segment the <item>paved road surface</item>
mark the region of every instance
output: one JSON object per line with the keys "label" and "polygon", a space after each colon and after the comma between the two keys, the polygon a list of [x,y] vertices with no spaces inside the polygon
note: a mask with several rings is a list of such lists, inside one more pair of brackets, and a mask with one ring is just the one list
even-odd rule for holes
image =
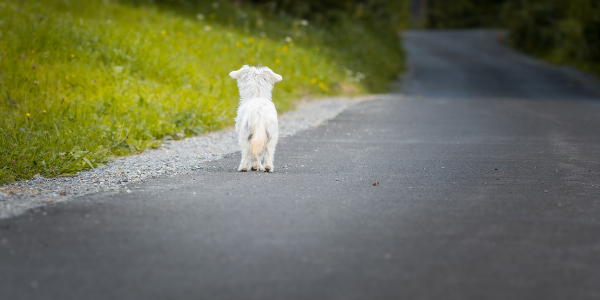
{"label": "paved road surface", "polygon": [[517,299],[600,299],[600,95],[589,81],[576,72],[546,66],[497,44],[496,32],[480,31],[412,32],[405,35],[412,70],[403,87],[408,96],[390,96],[356,106],[321,127],[282,140],[278,148],[275,174],[235,172],[240,153],[210,164],[213,168],[175,177],[150,180],[131,194],[98,194],[0,222],[0,299]]}

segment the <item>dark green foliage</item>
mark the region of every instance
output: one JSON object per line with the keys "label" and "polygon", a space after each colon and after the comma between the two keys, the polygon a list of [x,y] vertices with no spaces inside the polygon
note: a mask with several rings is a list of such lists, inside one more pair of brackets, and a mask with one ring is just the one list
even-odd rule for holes
{"label": "dark green foliage", "polygon": [[555,63],[572,65],[586,71],[600,75],[600,2],[596,0],[512,0],[507,3],[504,14],[504,18],[510,33],[510,41],[513,46],[524,51],[543,58]]}
{"label": "dark green foliage", "polygon": [[[379,60],[369,59],[375,53],[363,45],[369,40],[375,43],[383,45],[393,53],[403,53],[400,41],[399,31],[408,27],[410,0],[349,0],[345,1],[333,0],[248,0],[243,2],[252,3],[263,12],[271,16],[288,17],[305,20],[334,32],[332,38],[320,41],[324,47],[332,49],[343,48],[344,52],[338,52],[346,57],[346,61],[355,61],[355,66],[351,63],[348,67],[355,70],[360,69],[367,74],[366,84],[371,92],[384,92],[387,86],[386,81],[396,76],[401,70],[403,64],[398,64],[396,55],[391,55]],[[386,74],[377,70],[391,70]],[[368,70],[360,66],[369,65]],[[356,43],[359,39],[363,43]],[[390,68],[390,66],[397,66],[397,68]],[[354,24],[360,26],[348,26]],[[363,63],[368,60],[368,64]]]}
{"label": "dark green foliage", "polygon": [[404,28],[408,21],[408,16],[409,0],[350,0],[344,1],[332,0],[247,0],[262,7],[263,11],[267,11],[272,14],[285,15],[289,15],[293,17],[305,19],[324,25],[331,24],[341,21],[343,15],[354,15],[370,22],[374,27],[391,29],[396,30]]}
{"label": "dark green foliage", "polygon": [[434,29],[463,28],[479,28],[483,27],[492,28],[503,27],[503,21],[500,13],[506,0],[455,0],[451,1],[445,0],[427,0],[427,7],[426,27]]}

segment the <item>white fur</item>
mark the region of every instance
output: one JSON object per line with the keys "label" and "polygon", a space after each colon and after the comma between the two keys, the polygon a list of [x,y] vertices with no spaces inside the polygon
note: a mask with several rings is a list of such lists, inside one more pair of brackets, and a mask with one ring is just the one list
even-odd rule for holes
{"label": "white fur", "polygon": [[240,96],[240,104],[237,113],[235,128],[238,136],[238,143],[241,147],[242,159],[238,171],[242,171],[256,170],[270,172],[274,171],[273,159],[276,146],[278,139],[278,129],[277,112],[273,103],[271,94],[274,84],[282,80],[281,76],[275,73],[267,67],[250,67],[245,65],[239,70],[233,71],[228,75],[237,80]]}

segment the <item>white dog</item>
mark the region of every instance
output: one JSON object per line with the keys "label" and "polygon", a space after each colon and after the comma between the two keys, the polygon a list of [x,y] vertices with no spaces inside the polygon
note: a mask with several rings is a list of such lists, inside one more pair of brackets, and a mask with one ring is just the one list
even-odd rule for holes
{"label": "white dog", "polygon": [[[242,157],[238,171],[243,172],[251,170],[249,169],[270,172],[274,172],[274,167],[273,162],[275,149],[278,139],[278,129],[277,112],[273,103],[271,94],[274,84],[282,80],[282,76],[275,73],[267,67],[252,67],[245,65],[239,70],[233,71],[229,74],[232,78],[237,80],[240,96],[240,104],[237,113],[235,128],[238,136],[238,143],[241,147]],[[262,163],[264,157],[264,167]]]}

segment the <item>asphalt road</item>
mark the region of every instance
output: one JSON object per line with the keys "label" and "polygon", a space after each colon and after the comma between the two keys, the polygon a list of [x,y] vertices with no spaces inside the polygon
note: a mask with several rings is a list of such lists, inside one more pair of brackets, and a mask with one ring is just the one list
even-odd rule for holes
{"label": "asphalt road", "polygon": [[174,177],[149,180],[130,194],[98,194],[0,221],[0,299],[505,299],[600,299],[600,95],[597,83],[574,71],[545,65],[499,45],[494,31],[461,31],[453,32],[409,32],[405,36],[411,69],[402,86],[407,96],[387,96],[358,105],[320,127],[281,140],[276,155],[276,173],[237,173],[239,153],[209,164],[212,168]]}

